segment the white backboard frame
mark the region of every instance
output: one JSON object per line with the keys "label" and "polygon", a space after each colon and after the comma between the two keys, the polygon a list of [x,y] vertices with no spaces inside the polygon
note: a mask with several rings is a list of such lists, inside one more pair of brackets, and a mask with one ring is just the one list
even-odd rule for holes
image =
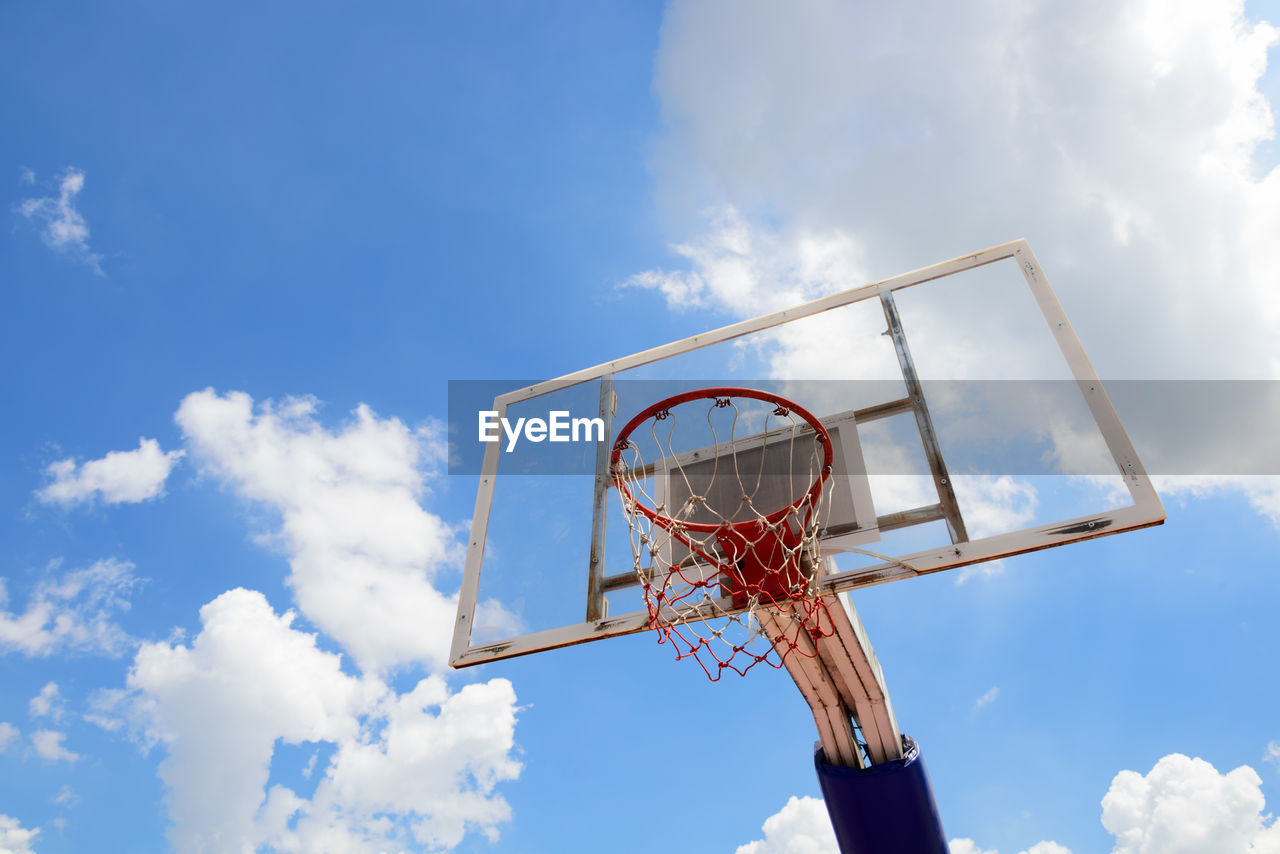
{"label": "white backboard frame", "polygon": [[[951,275],[1007,259],[1014,259],[1051,331],[1133,503],[1100,513],[899,556],[895,559],[827,575],[820,582],[823,592],[841,592],[1160,524],[1165,520],[1165,510],[1097,375],[1026,240],[1015,241],[711,331],[498,396],[492,408],[502,417],[511,405],[667,358]],[[499,445],[491,442],[485,449],[452,642],[450,665],[462,667],[646,630],[649,617],[644,610],[611,616],[473,646],[471,640],[490,513],[499,469]],[[605,520],[596,517],[593,527],[601,530]],[[583,566],[584,580],[592,568]]]}

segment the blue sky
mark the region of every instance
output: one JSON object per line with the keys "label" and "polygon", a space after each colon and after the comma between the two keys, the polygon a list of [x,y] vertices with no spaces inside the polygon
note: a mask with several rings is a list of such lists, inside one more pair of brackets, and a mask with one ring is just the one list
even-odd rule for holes
{"label": "blue sky", "polygon": [[[831,851],[813,802],[812,723],[795,689],[777,672],[711,684],[640,636],[452,673],[443,663],[476,477],[446,474],[439,448],[449,379],[549,378],[756,313],[780,290],[815,296],[1022,236],[1034,246],[1102,377],[1121,379],[1276,379],[1280,368],[1280,178],[1273,135],[1275,5],[1102,3],[1050,8],[989,0],[960,14],[944,4],[568,3],[197,8],[183,5],[9,3],[0,14],[0,178],[7,180],[0,285],[7,416],[0,431],[0,685],[0,846],[19,851],[420,850],[496,851],[633,850]],[[1280,491],[1274,477],[1165,478],[1166,526],[1004,562],[1003,571],[958,582],[950,574],[863,591],[856,602],[883,664],[902,727],[924,747],[954,851],[1227,851],[1276,843],[1280,733],[1275,667]],[[720,721],[715,742],[653,738],[655,719]],[[1152,811],[1151,804],[1175,791],[1195,791],[1199,810]]]}

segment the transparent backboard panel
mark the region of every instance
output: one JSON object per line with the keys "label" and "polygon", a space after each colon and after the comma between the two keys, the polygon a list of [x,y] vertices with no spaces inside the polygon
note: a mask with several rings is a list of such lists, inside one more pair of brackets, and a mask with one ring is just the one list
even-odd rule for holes
{"label": "transparent backboard panel", "polygon": [[[1026,243],[1018,241],[603,364],[566,377],[479,399],[451,395],[451,470],[480,478],[452,658],[457,667],[646,629],[647,621],[631,533],[608,462],[621,427],[655,402],[692,389],[733,385],[776,394],[808,410],[831,431],[840,451],[822,536],[838,570],[820,581],[827,592],[907,578],[1159,523],[1164,511],[1103,389]],[[724,411],[705,409],[660,423],[666,451],[699,467],[732,451],[753,466],[781,466],[769,414],[740,412],[729,428]],[[687,503],[690,492],[654,469],[652,487],[660,502]],[[791,475],[754,494],[756,501],[781,500],[804,486]],[[454,408],[491,410],[489,442],[472,432],[475,416],[455,417]],[[542,429],[504,431],[540,419]]]}

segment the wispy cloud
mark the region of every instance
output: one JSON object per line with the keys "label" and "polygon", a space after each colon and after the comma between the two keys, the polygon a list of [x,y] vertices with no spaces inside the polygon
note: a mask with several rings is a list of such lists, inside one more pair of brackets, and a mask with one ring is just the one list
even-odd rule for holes
{"label": "wispy cloud", "polygon": [[63,744],[66,737],[65,733],[53,730],[39,730],[31,734],[31,744],[37,756],[50,761],[61,761],[74,762],[80,759],[81,755],[68,750]]}
{"label": "wispy cloud", "polygon": [[689,270],[650,269],[633,275],[621,284],[621,288],[637,288],[659,292],[671,308],[679,310],[707,307],[736,314],[768,311],[852,284],[862,275],[857,247],[845,236],[833,230],[817,231],[800,228],[781,234],[753,223],[733,205],[720,205],[701,212],[708,228],[698,236],[671,249],[689,263]]}
{"label": "wispy cloud", "polygon": [[1164,497],[1191,497],[1200,498],[1237,491],[1246,497],[1251,507],[1262,516],[1270,521],[1273,526],[1280,530],[1280,477],[1269,475],[1166,475],[1153,478],[1156,487]]}
{"label": "wispy cloud", "polygon": [[954,583],[959,586],[974,578],[991,578],[1002,574],[1006,567],[1004,560],[994,560],[981,563],[968,565],[956,570]]}
{"label": "wispy cloud", "polygon": [[994,702],[998,698],[999,692],[999,686],[994,686],[975,701],[974,708],[975,711],[980,710]]}
{"label": "wispy cloud", "polygon": [[156,439],[141,438],[137,450],[109,452],[105,457],[78,465],[74,459],[68,458],[50,464],[45,471],[53,480],[35,494],[44,503],[56,503],[67,506],[100,497],[105,503],[137,503],[157,497],[173,467],[183,455],[183,451],[162,452]]}
{"label": "wispy cloud", "polygon": [[29,713],[32,718],[49,717],[55,722],[61,719],[64,709],[64,703],[56,683],[51,681],[46,684],[38,694],[29,701]]}
{"label": "wispy cloud", "polygon": [[118,614],[129,609],[128,595],[138,582],[130,563],[108,559],[99,561],[87,568],[58,575],[52,572],[36,584],[25,609],[22,613],[8,610],[8,591],[4,579],[0,577],[0,652],[15,651],[31,656],[44,656],[63,650],[120,656],[133,643],[115,621]]}
{"label": "wispy cloud", "polygon": [[[27,219],[42,226],[40,234],[43,242],[53,250],[89,267],[98,275],[104,275],[101,266],[102,255],[92,252],[89,243],[90,231],[86,220],[76,205],[76,198],[84,187],[85,172],[70,166],[60,177],[57,196],[30,198],[21,201],[17,210]],[[21,183],[35,183],[35,174],[26,168],[21,175]]]}

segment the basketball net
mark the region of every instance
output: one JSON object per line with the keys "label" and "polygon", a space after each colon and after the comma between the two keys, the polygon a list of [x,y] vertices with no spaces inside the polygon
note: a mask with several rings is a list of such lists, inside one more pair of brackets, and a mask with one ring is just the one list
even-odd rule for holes
{"label": "basketball net", "polygon": [[[650,406],[625,426],[614,446],[610,467],[628,521],[634,566],[647,608],[649,626],[657,632],[659,643],[671,643],[678,659],[693,657],[714,682],[728,669],[743,675],[762,662],[778,669],[793,652],[813,656],[814,642],[835,632],[826,606],[818,596],[813,582],[820,555],[818,536],[828,514],[832,452],[830,435],[816,418],[785,398],[759,390],[721,387],[683,393]],[[765,634],[762,617],[776,628]]]}

